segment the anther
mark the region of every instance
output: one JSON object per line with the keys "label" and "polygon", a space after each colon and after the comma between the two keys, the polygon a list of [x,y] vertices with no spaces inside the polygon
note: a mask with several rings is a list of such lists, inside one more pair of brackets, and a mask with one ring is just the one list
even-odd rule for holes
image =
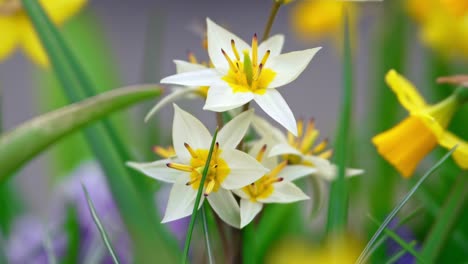
{"label": "anther", "polygon": [[268,175],[268,176],[273,178],[277,176],[281,171],[282,170],[285,168],[288,163],[288,161],[283,161],[272,170],[271,171]]}
{"label": "anther", "polygon": [[236,60],[240,60],[240,58],[237,48],[236,48],[234,39],[231,39],[231,47],[234,54],[236,58]]}
{"label": "anther", "polygon": [[198,62],[193,52],[189,51],[188,52],[188,58],[189,62],[194,64],[198,64]]}
{"label": "anther", "polygon": [[266,151],[267,147],[267,146],[268,145],[264,144],[258,153],[256,157],[256,160],[260,162],[263,160],[263,157]]}
{"label": "anther", "polygon": [[325,149],[328,144],[328,139],[326,138],[315,147],[314,148],[312,151],[313,155],[314,154],[321,152]]}
{"label": "anther", "polygon": [[265,65],[268,58],[271,52],[270,50],[267,50],[262,59],[261,64]]}
{"label": "anther", "polygon": [[254,81],[258,80],[261,74],[263,68],[263,64],[261,62],[260,65],[259,65],[257,70],[253,78],[253,80],[256,80]]}
{"label": "anther", "polygon": [[232,61],[227,54],[222,48],[221,51],[225,58],[227,60],[230,67],[234,72],[237,72],[237,69]]}
{"label": "anther", "polygon": [[190,166],[183,164],[171,163],[167,163],[166,166],[170,168],[186,172],[192,172],[193,170],[194,169]]}
{"label": "anther", "polygon": [[197,158],[198,156],[196,152],[192,149],[188,143],[184,143],[185,148],[187,149],[192,157],[193,158]]}
{"label": "anther", "polygon": [[210,180],[207,185],[205,191],[204,195],[205,197],[209,195],[213,190],[215,185],[215,180]]}
{"label": "anther", "polygon": [[256,67],[258,60],[258,41],[257,34],[255,33],[252,39],[252,63],[254,67]]}

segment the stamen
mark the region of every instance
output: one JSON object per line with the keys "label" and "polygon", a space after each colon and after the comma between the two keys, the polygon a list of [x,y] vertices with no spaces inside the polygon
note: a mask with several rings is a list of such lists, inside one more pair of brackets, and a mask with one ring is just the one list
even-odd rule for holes
{"label": "stamen", "polygon": [[320,152],[324,150],[328,144],[328,139],[325,139],[315,147],[311,152],[315,154]]}
{"label": "stamen", "polygon": [[292,147],[296,147],[295,137],[292,133],[288,132],[287,137],[288,137],[288,141],[289,145],[294,146]]}
{"label": "stamen", "polygon": [[256,157],[256,160],[260,162],[263,160],[263,157],[266,151],[267,147],[266,143],[265,146],[264,144],[258,153]]}
{"label": "stamen", "polygon": [[261,64],[265,65],[268,58],[271,52],[269,51],[271,50],[267,50],[262,59]]}
{"label": "stamen", "polygon": [[175,169],[180,171],[191,172],[193,171],[193,168],[191,166],[183,164],[173,163],[167,163],[166,165],[167,167]]}
{"label": "stamen", "polygon": [[256,72],[253,78],[254,81],[257,81],[259,78],[263,68],[263,64],[260,64],[257,71]]}
{"label": "stamen", "polygon": [[298,133],[298,137],[302,137],[304,131],[303,130],[303,119],[302,121],[301,119],[297,121],[297,127]]}
{"label": "stamen", "polygon": [[236,48],[234,39],[231,39],[231,44],[232,50],[236,58],[236,60],[238,60],[239,62],[240,58],[237,48]]}
{"label": "stamen", "polygon": [[196,152],[192,149],[188,143],[184,143],[185,148],[187,149],[192,157],[193,158],[198,158],[198,156]]}
{"label": "stamen", "polygon": [[165,158],[168,158],[174,155],[172,148],[170,148],[166,149],[160,146],[157,146],[153,147],[153,152],[154,152],[158,155]]}
{"label": "stamen", "polygon": [[328,150],[324,152],[319,155],[319,157],[326,159],[330,159],[333,154],[333,150]]}
{"label": "stamen", "polygon": [[232,70],[237,73],[237,69],[232,61],[227,54],[222,48],[221,51],[224,56],[228,62],[229,65]]}
{"label": "stamen", "polygon": [[204,196],[208,196],[213,190],[215,185],[215,180],[213,179],[214,180],[210,180],[207,185],[205,191]]}
{"label": "stamen", "polygon": [[198,64],[198,62],[193,52],[189,51],[188,54],[188,58],[189,62],[194,64]]}
{"label": "stamen", "polygon": [[313,130],[311,131],[307,131],[305,135],[304,136],[300,149],[302,153],[306,153],[312,146],[319,135],[319,131],[317,130]]}
{"label": "stamen", "polygon": [[255,33],[252,39],[252,61],[253,67],[256,67],[258,60],[258,41],[257,34]]}
{"label": "stamen", "polygon": [[192,179],[186,183],[186,186],[190,186],[191,185],[199,180],[199,177],[194,177],[196,178]]}
{"label": "stamen", "polygon": [[282,171],[280,170],[283,170],[288,163],[288,161],[284,161],[282,162],[273,169],[271,171],[268,175],[269,177],[274,178]]}
{"label": "stamen", "polygon": [[215,145],[213,152],[213,158],[216,158],[218,156],[219,146],[219,142],[216,142]]}

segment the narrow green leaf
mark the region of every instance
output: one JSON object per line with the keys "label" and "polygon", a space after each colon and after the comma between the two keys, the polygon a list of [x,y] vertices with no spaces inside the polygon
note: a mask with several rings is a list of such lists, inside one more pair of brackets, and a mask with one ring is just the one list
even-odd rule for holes
{"label": "narrow green leaf", "polygon": [[209,227],[208,225],[206,209],[205,208],[209,205],[206,203],[202,206],[201,210],[203,211],[201,213],[202,217],[203,231],[205,240],[205,244],[208,257],[208,262],[209,264],[213,264],[215,263],[214,260],[213,253],[210,241]]}
{"label": "narrow green leaf", "polygon": [[61,264],[78,264],[80,251],[80,243],[82,239],[80,229],[80,225],[78,221],[78,213],[76,208],[73,204],[68,204],[66,208],[66,216],[64,226],[64,230],[66,234],[67,239],[67,243],[65,253],[61,259]]}
{"label": "narrow green leaf", "polygon": [[[422,256],[411,246],[392,230],[387,228],[384,229],[385,234],[391,238],[396,242],[403,248],[420,261],[424,263],[426,263],[426,262]],[[378,226],[381,226],[381,223],[371,216],[368,217]]]}
{"label": "narrow green leaf", "polygon": [[242,259],[244,264],[255,264],[257,259],[256,250],[256,237],[254,225],[253,223],[250,223],[241,230],[242,234],[241,233],[242,241]]}
{"label": "narrow green leaf", "polygon": [[34,157],[53,143],[66,135],[71,133],[90,123],[103,117],[108,114],[144,100],[156,97],[160,94],[160,90],[154,87],[130,87],[118,89],[105,93],[83,101],[43,115],[26,122],[8,133],[0,136],[0,183],[4,182],[7,178],[12,173],[26,162]]}
{"label": "narrow green leaf", "polygon": [[343,23],[344,27],[344,39],[343,48],[344,52],[343,65],[343,83],[341,108],[339,118],[338,133],[336,139],[336,143],[335,162],[338,167],[338,178],[331,184],[329,204],[327,224],[327,229],[328,233],[336,232],[340,233],[346,229],[347,221],[348,199],[348,192],[345,177],[347,158],[347,154],[349,147],[348,137],[350,129],[350,125],[352,109],[353,93],[353,85],[352,58],[349,27],[348,15],[345,8],[344,13],[344,19]]}
{"label": "narrow green leaf", "polygon": [[82,186],[84,194],[85,194],[89,209],[93,219],[96,226],[99,230],[101,237],[113,260],[115,264],[119,264],[120,263],[113,247],[106,231],[100,220],[99,216],[97,214],[93,203],[85,186],[82,182]]}
{"label": "narrow green leaf", "polygon": [[425,180],[434,172],[449,158],[456,148],[456,145],[443,157],[432,167],[427,171],[415,185],[403,198],[385,219],[376,232],[372,237],[360,255],[356,262],[359,264],[363,263],[364,258],[366,258],[369,250],[373,245],[376,241],[380,235],[397,214],[414,194]]}
{"label": "narrow green leaf", "polygon": [[[404,249],[402,249],[391,257],[385,264],[392,264],[396,262],[405,254],[406,254],[407,250],[403,248]],[[416,245],[416,241],[411,241],[413,242],[409,243],[409,246],[414,247]]]}
{"label": "narrow green leaf", "polygon": [[188,263],[188,256],[190,247],[191,239],[193,231],[198,210],[200,202],[204,187],[204,184],[209,170],[209,166],[214,148],[218,132],[217,128],[213,136],[211,144],[206,162],[204,168],[202,176],[195,201],[194,207],[193,209],[189,226],[187,233],[184,249],[183,259],[182,263]]}
{"label": "narrow green leaf", "polygon": [[435,263],[440,252],[452,233],[453,228],[459,219],[460,214],[463,210],[468,197],[468,193],[466,190],[468,183],[468,176],[466,172],[458,176],[458,178],[453,185],[452,189],[444,205],[439,212],[435,220],[436,221],[432,228],[423,245],[422,255],[432,263]]}

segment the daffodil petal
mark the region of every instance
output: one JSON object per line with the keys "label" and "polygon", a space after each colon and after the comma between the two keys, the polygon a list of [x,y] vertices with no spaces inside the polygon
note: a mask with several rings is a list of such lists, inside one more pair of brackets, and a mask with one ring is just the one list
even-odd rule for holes
{"label": "daffodil petal", "polygon": [[1,34],[0,49],[0,61],[2,61],[12,54],[14,52],[15,48],[19,41],[19,36],[18,32],[19,32],[15,24],[15,20],[8,17],[0,17],[0,30]]}
{"label": "daffodil petal", "polygon": [[245,50],[250,50],[250,46],[244,41],[240,38],[218,25],[207,17],[207,29],[208,51],[209,56],[211,61],[216,68],[227,72],[227,70],[229,67],[228,63],[221,51],[222,48],[227,54],[231,58],[235,58],[234,54],[231,47],[231,40],[234,40],[236,46],[238,51],[241,52]]}
{"label": "daffodil petal", "polygon": [[268,89],[265,94],[261,95],[256,94],[254,98],[256,102],[263,110],[263,111],[297,137],[297,126],[295,118],[289,106],[279,92],[274,89]]}
{"label": "daffodil petal", "polygon": [[274,146],[273,147],[270,151],[268,155],[271,157],[274,156],[289,154],[297,155],[298,156],[302,156],[302,153],[300,152],[295,148],[286,143],[281,143],[283,144],[278,144]]}
{"label": "daffodil petal", "polygon": [[282,86],[291,82],[295,80],[299,76],[309,63],[314,56],[322,47],[318,47],[316,48],[282,54],[278,56],[273,57],[268,60],[268,68],[272,69],[276,73],[275,77],[272,81],[268,86],[268,88],[274,88]]}
{"label": "daffodil petal", "polygon": [[310,199],[303,191],[294,184],[290,182],[284,181],[273,184],[273,193],[265,198],[258,199],[258,201],[265,203],[289,203],[304,200]]}
{"label": "daffodil petal", "polygon": [[240,202],[240,210],[241,224],[240,228],[242,228],[249,224],[261,210],[263,208],[263,204],[258,202],[253,202],[247,199],[241,199]]}
{"label": "daffodil petal", "polygon": [[40,0],[41,4],[48,15],[54,23],[61,24],[69,18],[73,16],[79,11],[80,11],[87,2],[87,0]]}
{"label": "daffodil petal", "polygon": [[259,116],[255,115],[252,122],[252,126],[257,133],[258,133],[260,137],[265,138],[270,138],[278,143],[286,143],[287,139],[283,132],[269,123],[266,119],[262,118]]}
{"label": "daffodil petal", "polygon": [[[169,198],[164,217],[161,223],[164,223],[172,221],[191,215],[195,204],[195,200],[197,193],[191,186],[187,186],[182,181],[178,183],[174,184],[170,192]],[[200,207],[204,201],[200,200]]]}
{"label": "daffodil petal", "polygon": [[230,170],[229,174],[221,184],[222,187],[229,190],[234,189],[239,189],[257,180],[269,171],[264,167],[255,159],[249,155],[245,153],[235,149],[229,149],[227,150],[223,150],[220,155],[226,162],[228,165]]}
{"label": "daffodil petal", "polygon": [[210,204],[213,209],[222,220],[226,223],[236,228],[240,228],[240,211],[239,206],[231,192],[222,188],[221,188],[216,192],[212,192],[207,198]]}
{"label": "daffodil petal", "polygon": [[165,159],[153,162],[145,163],[131,162],[127,162],[126,165],[150,177],[161,181],[170,183],[174,183],[178,180],[184,179],[188,180],[188,176],[186,172],[179,171],[174,169],[168,168],[166,164],[174,161],[170,159]]}
{"label": "daffodil petal", "polygon": [[441,138],[439,140],[439,144],[445,148],[450,149],[451,149],[456,145],[458,145],[456,150],[453,152],[452,156],[456,163],[463,169],[468,169],[468,143],[455,135],[449,132],[445,132]]}
{"label": "daffodil petal", "polygon": [[208,68],[203,65],[180,60],[174,60],[174,62],[176,66],[176,72],[179,73],[189,72],[203,70]]}
{"label": "daffodil petal", "polygon": [[241,106],[251,101],[254,97],[252,93],[233,93],[232,89],[226,84],[221,84],[217,85],[212,85],[208,91],[207,98],[206,102],[203,109],[217,112],[222,112],[230,110]]}
{"label": "daffodil petal", "polygon": [[190,154],[186,148],[185,149],[184,143],[189,144],[191,148],[195,149],[208,149],[210,145],[212,137],[206,127],[196,118],[189,113],[183,110],[174,103],[174,116],[172,136],[173,136],[173,143],[174,149],[179,159],[184,163],[189,163],[191,158]]}
{"label": "daffodil petal", "polygon": [[385,75],[385,80],[387,84],[392,90],[396,95],[399,101],[404,108],[410,113],[418,111],[428,106],[423,98],[419,93],[412,83],[392,69]]}
{"label": "daffodil petal", "polygon": [[187,86],[209,86],[215,81],[220,78],[220,77],[217,71],[213,69],[205,69],[201,70],[180,73],[163,78],[159,83],[168,84],[173,84]]}
{"label": "daffodil petal", "polygon": [[42,46],[40,41],[33,27],[29,21],[24,21],[21,26],[21,44],[26,55],[33,61],[37,64],[43,67],[49,67],[49,61],[46,53]]}
{"label": "daffodil petal", "polygon": [[219,131],[217,139],[222,149],[235,149],[239,143],[243,138],[249,127],[254,113],[253,109],[244,112],[234,118],[229,122]]}
{"label": "daffodil petal", "polygon": [[[281,53],[284,43],[284,35],[280,34],[278,34],[269,38],[261,43],[258,47],[258,54],[260,57],[264,55],[267,51],[268,50],[270,50],[270,56],[277,56]],[[268,60],[265,66],[266,68],[268,64]]]}
{"label": "daffodil petal", "polygon": [[278,175],[278,177],[282,178],[287,181],[293,181],[300,178],[313,174],[317,172],[317,169],[310,166],[300,165],[287,165]]}
{"label": "daffodil petal", "polygon": [[186,87],[188,88],[184,88],[175,90],[170,94],[160,100],[147,114],[144,119],[145,123],[164,106],[168,104],[169,103],[173,102],[180,98],[184,97],[189,94],[194,93],[198,90],[198,87]]}

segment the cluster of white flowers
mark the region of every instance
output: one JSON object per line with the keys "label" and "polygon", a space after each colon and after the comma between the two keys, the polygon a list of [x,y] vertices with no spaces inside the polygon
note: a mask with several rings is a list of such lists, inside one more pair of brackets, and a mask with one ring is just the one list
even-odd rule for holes
{"label": "cluster of white flowers", "polygon": [[[212,68],[195,63],[175,60],[178,74],[164,78],[161,82],[183,86],[187,88],[178,89],[158,103],[148,114],[147,119],[164,105],[188,94],[199,94],[207,98],[204,109],[219,112],[233,110],[247,104],[253,99],[269,116],[290,131],[287,136],[263,119],[254,115],[254,109],[243,111],[222,127],[218,134],[204,185],[204,194],[200,206],[206,198],[213,209],[223,221],[236,228],[241,228],[250,223],[261,210],[264,203],[290,203],[310,198],[291,181],[310,175],[333,181],[337,168],[327,160],[331,151],[320,153],[327,147],[325,141],[312,148],[319,133],[311,122],[304,134],[302,121],[297,122],[287,103],[276,89],[295,80],[309,63],[319,48],[281,54],[284,39],[283,35],[276,35],[259,44],[255,34],[250,45],[207,18],[207,34],[208,52]],[[196,118],[174,104],[173,139],[174,155],[166,159],[148,163],[129,162],[128,165],[155,179],[173,184],[163,222],[167,222],[185,217],[192,213],[212,139],[211,135],[205,126]],[[251,125],[261,138],[243,145],[247,151],[237,149]],[[362,170],[348,169],[348,176],[360,174]]]}

